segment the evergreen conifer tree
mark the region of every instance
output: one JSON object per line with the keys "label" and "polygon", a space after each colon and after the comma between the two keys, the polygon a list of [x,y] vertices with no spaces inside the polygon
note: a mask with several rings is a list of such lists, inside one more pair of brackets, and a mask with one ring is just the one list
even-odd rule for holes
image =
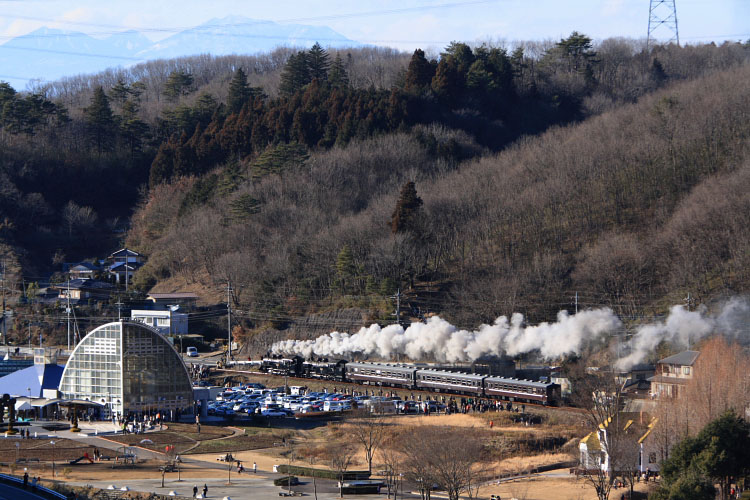
{"label": "evergreen conifer tree", "polygon": [[128,98],[131,93],[130,87],[121,79],[118,79],[117,83],[110,89],[110,95],[112,100],[120,106],[122,106]]}
{"label": "evergreen conifer tree", "polygon": [[132,156],[141,151],[142,147],[142,143],[148,130],[148,125],[138,117],[138,105],[131,100],[126,100],[122,106],[122,116],[120,122],[120,129],[123,139],[128,145]]}
{"label": "evergreen conifer tree", "polygon": [[327,81],[330,67],[330,55],[316,42],[307,53],[307,61],[310,80],[316,79],[321,83]]}
{"label": "evergreen conifer tree", "polygon": [[405,78],[405,90],[412,92],[420,92],[429,88],[436,69],[437,64],[429,61],[425,57],[424,51],[420,49],[416,49],[410,61]]}
{"label": "evergreen conifer tree", "polygon": [[392,234],[403,231],[409,227],[409,223],[423,202],[418,196],[416,190],[414,181],[409,181],[402,187],[397,205],[394,211],[390,223]]}
{"label": "evergreen conifer tree", "polygon": [[96,146],[99,157],[103,151],[109,149],[113,143],[113,134],[115,122],[114,116],[110,107],[109,100],[102,87],[100,85],[95,89],[90,106],[84,109],[84,114],[91,142]]}
{"label": "evergreen conifer tree", "polygon": [[227,109],[229,113],[237,113],[241,110],[243,105],[251,98],[251,90],[247,82],[247,77],[242,68],[238,68],[229,85],[229,90],[227,100]]}
{"label": "evergreen conifer tree", "polygon": [[163,94],[166,97],[171,101],[175,101],[182,95],[189,93],[194,81],[193,76],[183,70],[179,70],[177,71],[173,71],[168,77],[164,87]]}
{"label": "evergreen conifer tree", "polygon": [[349,78],[341,56],[337,54],[328,74],[328,81],[331,87],[344,89],[349,87]]}
{"label": "evergreen conifer tree", "polygon": [[282,72],[279,90],[282,95],[290,96],[302,88],[311,81],[306,52],[299,52],[290,56]]}

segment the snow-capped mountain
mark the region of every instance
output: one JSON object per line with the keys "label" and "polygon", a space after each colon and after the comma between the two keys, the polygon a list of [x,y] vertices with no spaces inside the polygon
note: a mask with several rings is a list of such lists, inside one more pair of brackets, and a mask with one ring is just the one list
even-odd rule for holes
{"label": "snow-capped mountain", "polygon": [[324,26],[284,24],[238,16],[230,16],[219,19],[213,19],[201,25],[176,33],[155,43],[138,31],[127,31],[113,34],[104,38],[98,38],[79,32],[46,28],[41,28],[25,35],[14,38],[0,46],[0,81],[6,81],[19,90],[25,89],[30,79],[52,81],[65,76],[98,72],[111,67],[128,66],[152,59],[171,58],[200,54],[224,55],[233,54],[252,54],[269,51],[278,46],[309,47],[317,41],[324,47],[350,47],[362,45]]}

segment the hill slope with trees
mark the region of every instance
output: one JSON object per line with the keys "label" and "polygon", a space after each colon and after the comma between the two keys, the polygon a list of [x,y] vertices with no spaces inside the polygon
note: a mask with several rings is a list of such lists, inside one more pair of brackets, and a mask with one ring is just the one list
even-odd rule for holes
{"label": "hill slope with trees", "polygon": [[391,320],[391,295],[402,290],[403,319],[438,312],[467,327],[519,310],[533,321],[549,319],[578,293],[581,305],[610,305],[626,317],[657,311],[689,291],[701,301],[747,290],[747,216],[748,46],[744,44],[654,47],[650,52],[627,40],[606,40],[597,44],[575,32],[559,42],[519,44],[514,50],[453,42],[434,60],[419,49],[410,55],[370,48],[326,52],[318,44],[305,51],[281,49],[264,56],[196,57],[150,63],[123,70],[66,79],[21,95],[5,84],[1,89],[2,189],[0,240],[27,273],[45,273],[54,263],[97,255],[115,245],[125,221],[130,220],[126,243],[149,257],[136,279],[142,292],[153,286],[204,290],[208,300],[222,300],[217,284],[232,282],[235,303],[247,318],[243,326],[285,328],[301,315],[354,306],[364,309],[371,320]]}

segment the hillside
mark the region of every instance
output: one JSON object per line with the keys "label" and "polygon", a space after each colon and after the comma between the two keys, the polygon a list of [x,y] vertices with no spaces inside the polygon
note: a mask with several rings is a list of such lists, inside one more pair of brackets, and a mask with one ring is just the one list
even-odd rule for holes
{"label": "hillside", "polygon": [[[675,85],[581,123],[553,129],[537,137],[526,137],[498,154],[488,154],[467,134],[438,125],[412,127],[409,131],[350,142],[327,151],[294,154],[280,147],[252,161],[211,171],[207,176],[157,185],[135,216],[128,241],[152,255],[145,273],[158,280],[172,276],[233,282],[236,300],[250,326],[283,327],[311,311],[356,305],[370,311],[369,318],[387,320],[394,306],[383,299],[400,287],[405,293],[402,305],[405,318],[437,313],[469,326],[520,310],[533,322],[549,319],[561,308],[573,308],[573,297],[578,293],[580,306],[609,305],[626,318],[657,312],[691,293],[702,304],[727,294],[747,292],[748,238],[742,229],[747,222],[748,141],[748,69],[747,65]],[[393,216],[408,194],[400,189],[411,180],[422,202],[407,224],[394,231]],[[461,151],[461,156],[445,155],[440,151]]]}
{"label": "hillside", "polygon": [[586,36],[575,33],[555,44],[521,44],[512,50],[452,42],[436,61],[419,50],[410,55],[384,49],[362,48],[327,52],[319,46],[300,52],[284,49],[254,56],[191,57],[153,62],[91,76],[64,79],[23,94],[1,84],[0,243],[20,286],[23,276],[43,277],[58,269],[59,262],[99,256],[124,243],[149,256],[136,278],[136,290],[196,290],[210,303],[224,300],[221,288],[231,281],[241,332],[248,336],[262,330],[277,338],[307,315],[353,308],[364,321],[393,321],[393,294],[401,290],[401,320],[438,313],[468,327],[519,310],[533,322],[550,318],[561,308],[572,308],[577,293],[580,306],[609,305],[625,318],[660,311],[689,292],[701,302],[747,290],[747,248],[743,191],[747,178],[748,46],[741,44],[654,47],[648,54],[635,42],[609,39],[595,45]]}

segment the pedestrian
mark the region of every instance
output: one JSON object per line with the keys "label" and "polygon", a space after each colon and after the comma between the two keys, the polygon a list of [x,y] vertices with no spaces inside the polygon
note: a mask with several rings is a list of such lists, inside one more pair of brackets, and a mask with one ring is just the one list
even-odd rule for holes
{"label": "pedestrian", "polygon": [[207,497],[207,493],[208,489],[207,484],[204,483],[203,490],[203,495],[205,499]]}
{"label": "pedestrian", "polygon": [[198,492],[198,488],[197,485],[194,485],[193,490],[193,498],[196,498]]}
{"label": "pedestrian", "polygon": [[25,490],[28,486],[29,477],[28,472],[24,472],[23,479],[23,484]]}
{"label": "pedestrian", "polygon": [[257,473],[257,463],[255,462],[253,462],[253,472],[256,473]]}

